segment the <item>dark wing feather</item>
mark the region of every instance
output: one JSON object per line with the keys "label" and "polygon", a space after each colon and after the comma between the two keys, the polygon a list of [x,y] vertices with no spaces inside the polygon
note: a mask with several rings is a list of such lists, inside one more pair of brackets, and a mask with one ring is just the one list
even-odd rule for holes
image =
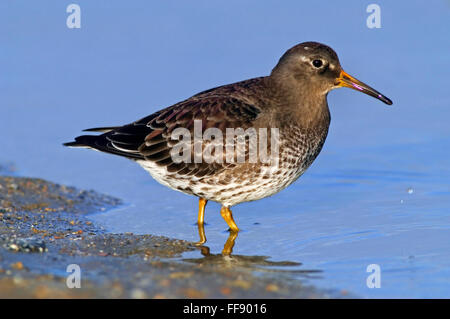
{"label": "dark wing feather", "polygon": [[[155,113],[131,124],[116,128],[98,136],[79,136],[75,142],[64,144],[68,146],[86,146],[105,152],[127,157],[136,160],[146,160],[151,161],[167,168],[169,172],[176,172],[182,175],[193,175],[200,177],[212,174],[234,164],[220,163],[207,163],[203,161],[199,163],[176,163],[172,160],[171,151],[178,140],[172,140],[172,132],[177,128],[188,128],[193,138],[194,120],[202,120],[202,131],[214,127],[219,128],[223,133],[225,139],[225,128],[248,128],[261,112],[259,108],[234,97],[215,95],[207,96],[196,96]],[[193,143],[189,146],[193,150]]]}

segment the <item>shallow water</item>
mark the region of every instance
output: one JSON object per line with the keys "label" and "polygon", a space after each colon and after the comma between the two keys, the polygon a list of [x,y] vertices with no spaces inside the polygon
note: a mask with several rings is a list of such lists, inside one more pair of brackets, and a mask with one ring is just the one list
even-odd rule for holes
{"label": "shallow water", "polygon": [[[310,169],[289,188],[270,198],[236,206],[233,210],[240,232],[233,250],[235,255],[268,256],[271,261],[289,261],[302,263],[291,270],[320,270],[309,282],[319,287],[348,291],[362,297],[450,297],[450,127],[448,123],[450,99],[448,93],[450,2],[435,0],[425,6],[377,1],[382,10],[382,29],[368,29],[365,25],[367,14],[360,2],[308,4],[265,2],[228,2],[224,6],[201,1],[196,7],[174,1],[156,5],[135,1],[142,6],[130,7],[122,1],[110,1],[108,7],[79,0],[83,15],[81,30],[68,30],[65,25],[65,6],[57,1],[48,1],[32,8],[25,0],[0,3],[0,34],[2,38],[0,86],[0,163],[13,162],[20,175],[42,177],[56,182],[95,190],[121,198],[127,203],[118,209],[91,217],[111,231],[162,235],[193,241],[197,240],[197,199],[160,186],[132,161],[92,151],[62,148],[61,143],[69,141],[84,128],[127,123],[207,88],[268,73],[285,50],[296,43],[313,39],[330,45],[335,48],[346,71],[377,89],[395,102],[392,108],[355,91],[342,89],[330,93],[328,99],[332,116],[332,125],[323,150]],[[228,235],[217,204],[209,202],[206,213],[207,245],[213,254],[221,251]],[[377,263],[381,269],[381,288],[368,289],[366,267]],[[201,258],[199,251],[187,254],[185,258]]]}

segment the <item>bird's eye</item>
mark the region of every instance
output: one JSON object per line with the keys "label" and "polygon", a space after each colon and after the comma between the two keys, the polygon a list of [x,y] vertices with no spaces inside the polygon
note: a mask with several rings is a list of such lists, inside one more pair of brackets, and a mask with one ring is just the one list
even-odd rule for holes
{"label": "bird's eye", "polygon": [[323,65],[323,64],[322,60],[316,59],[315,61],[314,59],[312,63],[314,67],[319,68]]}

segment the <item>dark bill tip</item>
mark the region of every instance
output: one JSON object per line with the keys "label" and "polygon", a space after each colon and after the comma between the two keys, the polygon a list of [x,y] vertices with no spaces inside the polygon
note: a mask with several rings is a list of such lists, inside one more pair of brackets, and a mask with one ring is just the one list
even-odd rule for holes
{"label": "dark bill tip", "polygon": [[337,85],[343,87],[348,87],[353,89],[364,93],[378,99],[388,105],[392,105],[393,103],[391,100],[376,90],[372,88],[366,84],[351,76],[349,74],[342,70],[338,79],[337,80]]}

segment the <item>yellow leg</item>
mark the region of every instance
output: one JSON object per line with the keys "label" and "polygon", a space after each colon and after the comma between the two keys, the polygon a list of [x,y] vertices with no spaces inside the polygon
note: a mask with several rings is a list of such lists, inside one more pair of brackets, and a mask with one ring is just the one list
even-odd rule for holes
{"label": "yellow leg", "polygon": [[204,228],[204,223],[205,207],[207,203],[207,200],[202,198],[199,198],[199,204],[198,223],[198,229],[200,240],[195,244],[197,245],[201,245],[205,243],[206,242],[206,238]]}
{"label": "yellow leg", "polygon": [[233,218],[232,213],[229,207],[222,206],[221,210],[221,214],[224,220],[225,220],[229,227],[231,232],[238,232],[239,230]]}
{"label": "yellow leg", "polygon": [[203,198],[199,198],[199,207],[198,220],[198,224],[203,226],[204,222],[205,209],[207,202],[207,200]]}

